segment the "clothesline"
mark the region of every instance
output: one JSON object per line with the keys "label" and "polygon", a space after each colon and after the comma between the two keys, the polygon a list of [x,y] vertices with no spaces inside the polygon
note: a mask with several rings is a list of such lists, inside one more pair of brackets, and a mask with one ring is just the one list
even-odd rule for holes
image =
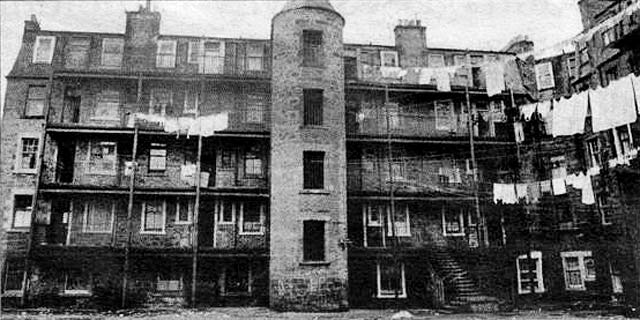
{"label": "clothesline", "polygon": [[592,205],[596,203],[591,180],[591,174],[584,175],[581,171],[578,175],[573,174],[546,180],[521,183],[493,183],[493,199],[495,204],[516,204],[520,203],[533,204],[538,203],[541,197],[545,194],[550,194],[556,196],[567,194],[567,187],[570,186],[577,190],[581,190],[581,203],[588,205]]}
{"label": "clothesline", "polygon": [[168,133],[184,134],[188,137],[192,135],[201,135],[205,137],[213,136],[216,131],[225,130],[228,126],[228,112],[219,113],[205,116],[200,116],[195,118],[189,117],[171,117],[159,115],[140,113],[135,113],[131,119],[135,124],[135,121],[140,120],[146,121],[151,123],[155,123],[163,127],[164,131]]}

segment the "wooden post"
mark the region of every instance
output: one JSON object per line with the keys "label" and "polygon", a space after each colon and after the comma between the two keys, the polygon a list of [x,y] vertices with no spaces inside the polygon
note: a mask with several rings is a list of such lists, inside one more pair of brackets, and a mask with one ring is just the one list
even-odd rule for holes
{"label": "wooden post", "polygon": [[[135,113],[132,113],[134,127],[134,131],[132,155],[132,171],[130,175],[130,180],[127,213],[127,240],[125,248],[123,271],[123,280],[121,298],[121,307],[126,308],[126,300],[128,285],[128,277],[130,261],[130,250],[132,239],[132,220],[134,199],[135,187],[135,181],[137,165],[137,149],[139,133],[139,129],[135,120]],[[137,88],[136,107],[138,107],[142,98],[142,77],[139,73]]]}
{"label": "wooden post", "polygon": [[35,189],[32,197],[31,208],[29,233],[27,237],[27,252],[26,250],[22,288],[22,295],[20,301],[20,305],[23,306],[26,304],[28,289],[31,265],[31,256],[34,244],[35,228],[35,220],[37,216],[38,196],[41,183],[42,170],[44,159],[44,150],[46,146],[45,141],[47,134],[48,123],[50,115],[51,105],[51,99],[53,88],[53,84],[54,70],[49,73],[48,88],[46,100],[46,108],[44,111],[44,122],[41,134],[38,143],[38,160],[36,164]]}

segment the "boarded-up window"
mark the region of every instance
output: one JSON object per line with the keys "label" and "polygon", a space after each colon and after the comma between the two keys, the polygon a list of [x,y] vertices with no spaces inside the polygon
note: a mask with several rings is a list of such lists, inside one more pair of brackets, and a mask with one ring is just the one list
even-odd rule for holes
{"label": "boarded-up window", "polygon": [[404,263],[394,263],[390,261],[384,261],[377,264],[377,298],[407,298],[406,289]]}
{"label": "boarded-up window", "polygon": [[15,195],[14,198],[12,229],[30,228],[32,206],[32,195]]}
{"label": "boarded-up window", "polygon": [[40,117],[44,116],[44,109],[46,98],[46,86],[29,86],[27,96],[24,115],[27,117]]}
{"label": "boarded-up window", "polygon": [[110,233],[112,229],[113,216],[115,208],[113,203],[109,201],[96,200],[85,203],[83,232],[92,233]]}
{"label": "boarded-up window", "polygon": [[171,105],[172,101],[172,91],[164,89],[152,89],[151,92],[149,111],[149,114],[152,114],[164,116],[166,114],[167,108]]}
{"label": "boarded-up window", "polygon": [[541,63],[536,65],[535,70],[537,85],[538,90],[542,90],[552,88],[556,87],[555,86],[553,71],[551,62]]}
{"label": "boarded-up window", "polygon": [[164,233],[165,229],[165,205],[164,201],[157,200],[153,201],[149,201],[145,202],[143,206],[142,221],[142,228],[141,232],[152,233]]}
{"label": "boarded-up window", "polygon": [[156,67],[161,68],[174,68],[176,59],[176,40],[158,40],[157,44]]}
{"label": "boarded-up window", "polygon": [[20,152],[20,159],[18,162],[18,171],[31,171],[36,169],[37,153],[38,149],[38,145],[39,139],[37,138],[25,137],[21,139]]}
{"label": "boarded-up window", "polygon": [[72,37],[67,44],[67,48],[65,64],[65,68],[82,68],[86,67],[87,62],[88,58],[88,54],[90,45],[90,38],[82,38]]}
{"label": "boarded-up window", "polygon": [[263,63],[264,59],[264,48],[263,44],[249,44],[247,47],[247,70],[252,71],[260,71],[264,69]]}
{"label": "boarded-up window", "polygon": [[323,41],[323,35],[322,31],[314,30],[303,30],[303,66],[321,66],[322,45]]}
{"label": "boarded-up window", "polygon": [[303,222],[303,257],[304,261],[325,261],[325,221],[317,221],[309,220]]}
{"label": "boarded-up window", "polygon": [[323,89],[303,89],[304,107],[304,125],[323,125]]}
{"label": "boarded-up window", "polygon": [[152,143],[149,154],[149,171],[164,171],[166,168],[166,161],[167,153],[166,144],[160,143]]}
{"label": "boarded-up window", "polygon": [[436,126],[436,130],[443,130],[450,131],[455,129],[454,105],[452,101],[437,101],[433,104],[435,104]]}
{"label": "boarded-up window", "polygon": [[245,153],[245,175],[248,177],[261,177],[263,174],[263,166],[262,159],[254,152],[249,151]]}
{"label": "boarded-up window", "polygon": [[181,275],[162,273],[157,275],[156,290],[160,293],[165,293],[178,292],[183,290],[183,278]]}
{"label": "boarded-up window", "polygon": [[124,46],[124,40],[115,38],[105,38],[102,42],[102,46],[101,65],[108,67],[120,67],[122,63],[123,54]]}
{"label": "boarded-up window", "polygon": [[263,123],[264,115],[266,114],[267,106],[266,98],[264,95],[254,94],[249,94],[247,97],[247,105],[245,115],[245,121],[248,123]]}
{"label": "boarded-up window", "polygon": [[56,39],[54,36],[37,36],[36,38],[33,56],[33,63],[44,63],[51,64],[52,58],[54,51]]}
{"label": "boarded-up window", "polygon": [[324,159],[325,153],[317,151],[303,151],[303,185],[304,189],[324,189]]}
{"label": "boarded-up window", "polygon": [[99,120],[120,121],[119,112],[120,96],[118,91],[102,91],[97,95],[96,100],[96,106],[94,116],[91,118],[94,120]]}
{"label": "boarded-up window", "polygon": [[117,166],[117,150],[115,142],[90,142],[89,163],[89,171],[94,174],[115,175]]}

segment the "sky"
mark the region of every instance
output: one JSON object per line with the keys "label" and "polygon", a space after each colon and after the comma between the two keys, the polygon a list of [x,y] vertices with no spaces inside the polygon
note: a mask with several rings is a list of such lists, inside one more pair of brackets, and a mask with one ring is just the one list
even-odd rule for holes
{"label": "sky", "polygon": [[[345,17],[344,41],[348,43],[368,43],[394,45],[393,28],[400,19],[420,19],[427,28],[427,46],[496,50],[503,48],[511,38],[521,34],[528,35],[535,43],[536,49],[550,46],[575,35],[582,30],[577,0],[338,0],[331,0],[332,5]],[[0,100],[3,107],[7,76],[18,53],[25,20],[35,13],[42,30],[108,32],[125,33],[125,11],[135,11],[145,1],[13,1],[1,0],[0,5]],[[270,19],[283,7],[285,1],[245,1],[237,0],[215,1],[164,1],[152,0],[152,9],[160,12],[162,16],[160,32],[164,34],[243,38],[270,38]]]}

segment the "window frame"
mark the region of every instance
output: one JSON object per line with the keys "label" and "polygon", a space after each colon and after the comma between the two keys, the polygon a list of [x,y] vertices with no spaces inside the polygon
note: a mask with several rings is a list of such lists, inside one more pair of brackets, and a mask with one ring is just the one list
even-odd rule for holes
{"label": "window frame", "polygon": [[[65,46],[65,56],[64,67],[71,69],[79,69],[86,68],[87,64],[89,61],[89,54],[91,46],[91,38],[86,36],[71,36]],[[73,56],[72,53],[79,55],[82,55],[82,59],[84,59],[84,65],[77,65],[72,63],[73,60],[68,60]]]}
{"label": "window frame", "polygon": [[447,231],[447,227],[448,223],[447,214],[448,213],[447,208],[444,204],[442,207],[442,230],[444,236],[457,237],[464,236],[466,235],[465,230],[464,222],[465,218],[465,208],[452,208],[457,211],[458,211],[456,217],[457,221],[459,225],[459,232],[451,232]]}
{"label": "window frame", "polygon": [[[365,210],[367,217],[367,227],[372,227],[381,228],[383,225],[383,221],[385,214],[382,213],[386,211],[385,210],[386,206],[378,204],[376,204],[368,203],[365,208]],[[373,221],[372,217],[375,216],[374,213],[377,213],[377,219]],[[373,209],[377,207],[377,211]]]}
{"label": "window frame", "polygon": [[[121,68],[124,55],[124,39],[120,38],[103,38],[102,41],[100,66],[104,68]],[[120,49],[119,54],[112,53],[104,53],[108,43],[111,45],[118,45]],[[118,63],[116,64],[107,64],[107,61],[111,61],[110,59],[106,59],[106,55],[115,57],[119,55],[119,59],[117,59]],[[112,60],[116,62],[116,59]]]}
{"label": "window frame", "polygon": [[[164,88],[151,88],[149,95],[149,104],[148,115],[154,115],[165,116],[167,111],[167,107],[173,106],[174,94],[173,90]],[[169,100],[159,104],[161,109],[159,114],[154,112],[155,110],[154,102],[158,102],[159,99],[154,98],[161,92],[164,92],[168,93]]]}
{"label": "window frame", "polygon": [[[613,222],[611,220],[613,217],[613,213],[608,200],[606,194],[600,193],[596,196],[596,200],[598,211],[601,219],[601,224],[606,226],[607,225],[612,225]],[[610,212],[607,216],[606,212]]]}
{"label": "window frame", "polygon": [[[381,50],[380,53],[380,66],[383,67],[399,67],[398,53],[397,51],[389,50]],[[387,55],[391,55],[393,60],[392,59],[393,64],[387,65],[385,63],[385,59]]]}
{"label": "window frame", "polygon": [[[18,138],[16,150],[16,155],[14,170],[15,173],[30,174],[37,174],[39,155],[41,146],[40,145],[40,141],[41,137],[35,133],[24,133],[22,134],[18,134]],[[32,168],[23,168],[22,163],[24,151],[24,140],[26,139],[35,140],[36,144],[36,148],[34,152],[35,162],[35,166]]]}
{"label": "window frame", "polygon": [[82,275],[82,271],[76,270],[65,270],[64,273],[64,278],[61,291],[62,295],[67,296],[92,296],[92,276],[90,273],[87,280],[88,285],[88,289],[67,289],[69,281],[70,273],[73,272],[78,272],[78,274]]}
{"label": "window frame", "polygon": [[[149,173],[162,173],[166,172],[167,168],[167,164],[168,150],[166,143],[156,143],[152,142],[149,147],[148,170]],[[154,166],[152,168],[152,163],[155,163],[151,160],[156,158],[162,158],[163,160],[161,161],[162,165],[161,168]],[[153,153],[159,153],[165,153],[162,155]]]}
{"label": "window frame", "polygon": [[[264,71],[265,69],[264,62],[265,52],[264,54],[265,48],[264,44],[260,43],[248,43],[246,53],[246,70],[255,72]],[[259,65],[261,66],[258,68],[252,68],[252,63],[249,61],[256,61],[258,58],[260,62]],[[260,48],[262,50],[251,51],[250,47],[256,48]],[[260,51],[260,55],[256,54]]]}
{"label": "window frame", "polygon": [[[156,51],[156,60],[155,67],[161,69],[171,69],[176,67],[177,45],[177,40],[165,39],[159,39],[156,43],[157,46]],[[171,48],[172,48],[171,52],[161,52],[161,49],[163,49],[163,45],[168,45],[166,44],[171,44]],[[165,62],[169,62],[165,64]]]}
{"label": "window frame", "polygon": [[[428,67],[431,68],[440,68],[445,67],[446,62],[445,61],[445,55],[441,53],[432,53],[428,55],[429,62],[428,60]],[[441,64],[435,65],[433,62],[432,64],[432,60],[435,61],[442,62]]]}
{"label": "window frame", "polygon": [[[11,222],[9,231],[14,232],[29,232],[30,230],[33,214],[33,192],[21,191],[15,191],[12,197],[11,210]],[[16,196],[21,197],[30,197],[29,206],[26,207],[24,211],[27,215],[25,221],[28,221],[28,225],[23,225],[17,226],[15,225],[16,221]]]}
{"label": "window frame", "polygon": [[[91,117],[91,120],[104,121],[120,121],[120,107],[122,98],[120,92],[116,90],[103,90],[97,94],[96,94],[95,98],[94,113]],[[117,107],[115,116],[101,116],[95,114],[98,109],[102,102],[103,103],[110,105],[115,102],[109,99],[114,96],[117,96]]]}
{"label": "window frame", "polygon": [[[0,283],[2,284],[0,291],[2,297],[22,297],[22,293],[24,288],[25,282],[25,272],[24,259],[6,259],[2,271]],[[17,269],[20,276],[20,288],[14,289],[6,289],[7,281],[8,276],[9,278],[9,273],[13,271],[13,269]],[[10,268],[13,266],[15,268]],[[18,267],[15,266],[18,265]]]}
{"label": "window frame", "polygon": [[[265,232],[265,207],[266,207],[264,203],[258,203],[259,209],[259,219],[260,229],[259,231],[245,231],[244,226],[244,217],[246,212],[244,203],[242,203],[240,212],[239,217],[239,235],[263,235]],[[256,223],[255,221],[251,223]]]}
{"label": "window frame", "polygon": [[[52,59],[54,54],[56,43],[56,36],[36,36],[33,49],[32,56],[32,64],[52,64]],[[51,50],[46,55],[45,60],[38,60],[38,50],[41,49],[41,40],[51,40]]]}
{"label": "window frame", "polygon": [[[175,224],[191,224],[192,222],[193,213],[194,209],[194,202],[188,197],[178,197],[177,196],[175,206],[176,204],[175,213],[176,215],[174,221]],[[181,205],[182,201],[187,203],[187,220],[184,220],[180,219],[180,215]]]}
{"label": "window frame", "polygon": [[[216,201],[215,209],[217,217],[216,223],[220,225],[234,225],[236,222],[236,214],[240,208],[238,202],[225,199],[221,199]],[[231,206],[231,221],[224,220],[225,204],[228,202]]]}
{"label": "window frame", "polygon": [[108,234],[113,232],[115,221],[115,212],[116,204],[114,201],[110,201],[110,205],[109,228],[108,230],[89,230],[89,218],[91,214],[95,214],[96,210],[95,211],[97,200],[84,201],[83,212],[82,233],[95,234]]}
{"label": "window frame", "polygon": [[[182,113],[185,114],[193,115],[197,114],[198,107],[199,103],[199,93],[195,90],[190,88],[186,88],[185,91],[185,96],[184,100]],[[189,104],[189,99],[190,95],[193,99],[192,98],[193,103],[193,107],[191,108]]]}
{"label": "window frame", "polygon": [[589,158],[589,164],[591,168],[599,168],[601,165],[600,152],[600,148],[601,148],[597,137],[594,137],[590,139],[586,139],[585,142],[587,145],[587,151]]}
{"label": "window frame", "polygon": [[[303,226],[303,249],[303,253],[302,258],[303,262],[309,263],[326,262],[327,256],[327,245],[326,247],[327,234],[326,230],[327,226],[327,221],[315,219],[310,219],[308,220],[304,220],[302,224]],[[322,241],[316,237],[312,237],[318,234],[308,235],[307,228],[312,229],[312,224],[317,224],[316,227],[323,226],[315,230],[317,233],[322,232]],[[322,251],[319,253],[314,251],[313,249],[320,249],[320,243]],[[316,246],[311,245],[312,243],[316,243]],[[321,257],[321,259],[314,259],[317,257]]]}
{"label": "window frame", "polygon": [[[178,278],[174,278],[173,275],[166,277],[160,273],[156,273],[156,282],[154,288],[154,293],[161,295],[172,293],[178,293],[184,291],[184,274],[180,273]],[[161,284],[166,283],[167,287],[176,281],[180,287],[176,290],[161,289]]]}
{"label": "window frame", "polygon": [[[302,67],[322,67],[323,63],[322,51],[324,42],[324,34],[322,30],[304,29],[302,32],[301,40],[302,44]],[[319,39],[318,43],[311,40],[317,40]]]}
{"label": "window frame", "polygon": [[[534,288],[532,293],[529,285],[527,281],[526,289],[522,287],[523,282],[522,275],[522,271],[520,263],[520,260],[528,260],[528,254],[523,254],[516,257],[516,271],[518,287],[518,294],[544,293],[545,291],[543,274],[542,265],[542,252],[538,251],[531,251],[530,253],[531,259],[535,260],[536,267],[534,271],[536,274],[536,281],[538,285]],[[532,270],[527,270],[527,275]]]}
{"label": "window frame", "polygon": [[[560,256],[562,261],[562,267],[565,286],[566,291],[587,291],[586,284],[588,282],[593,282],[596,280],[595,267],[594,268],[594,274],[590,276],[585,263],[585,258],[594,259],[591,250],[586,250],[584,251],[566,251],[560,252]],[[574,285],[570,284],[567,275],[567,271],[579,271],[580,275],[581,283],[578,285]],[[568,270],[566,258],[578,258],[578,270]]]}
{"label": "window frame", "polygon": [[[222,290],[221,295],[226,296],[243,296],[250,295],[253,290],[253,277],[251,264],[247,264],[247,269],[243,268],[237,265],[227,265],[224,270],[224,284],[223,286],[224,290]],[[227,284],[228,276],[232,268],[234,268],[234,271],[246,270],[247,279],[247,291],[229,291]]]}
{"label": "window frame", "polygon": [[320,126],[324,126],[324,90],[317,88],[303,88],[303,126],[307,127]]}
{"label": "window frame", "polygon": [[[199,39],[197,40],[189,40],[188,42],[188,46],[187,63],[192,64],[200,64],[203,57],[203,41]],[[196,54],[196,58],[194,61],[193,56],[195,54]]]}
{"label": "window frame", "polygon": [[540,91],[556,88],[554,74],[553,65],[549,60],[544,62],[540,62],[534,65],[534,70],[536,81],[537,89]]}
{"label": "window frame", "polygon": [[146,208],[149,202],[158,201],[156,200],[147,200],[143,201],[142,206],[141,217],[141,221],[140,234],[166,234],[166,222],[167,224],[166,217],[166,200],[161,200],[162,206],[161,210],[162,210],[162,231],[154,230],[145,230],[145,222],[147,214]]}
{"label": "window frame", "polygon": [[[89,146],[88,150],[87,161],[89,164],[88,173],[94,175],[108,175],[113,176],[117,175],[118,171],[118,146],[117,142],[113,141],[89,141]],[[112,170],[111,168],[110,170],[96,169],[96,164],[92,164],[91,155],[92,157],[92,150],[95,144],[97,144],[101,146],[106,145],[114,147],[113,162]],[[103,157],[104,160],[104,154]]]}
{"label": "window frame", "polygon": [[[264,162],[258,153],[253,151],[247,150],[244,155],[244,161],[243,165],[244,173],[245,178],[260,178],[264,177]],[[252,169],[259,168],[259,172],[257,173],[248,171],[249,166],[247,165],[250,160],[254,161],[252,166],[250,166]],[[257,167],[255,165],[255,160],[259,161],[259,166]]]}
{"label": "window frame", "polygon": [[[387,293],[382,290],[382,279],[381,266],[381,262],[378,261],[376,264],[376,271],[377,291],[376,298],[383,299],[396,298],[396,292]],[[397,297],[403,299],[407,298],[406,278],[405,273],[405,264],[400,262],[400,278],[401,292],[398,292]]]}
{"label": "window frame", "polygon": [[[43,118],[45,115],[45,110],[47,106],[47,85],[28,85],[24,108],[23,114],[23,118]],[[29,114],[29,110],[30,102],[35,102],[40,100],[43,106],[38,114]],[[32,89],[36,88],[40,88],[44,91],[42,98],[32,98],[30,94]]]}
{"label": "window frame", "polygon": [[266,101],[267,98],[263,95],[259,94],[251,94],[250,92],[247,96],[244,119],[246,123],[251,124],[264,124],[264,116],[266,112],[268,103]]}
{"label": "window frame", "polygon": [[[226,47],[225,42],[221,40],[208,39],[206,40],[202,40],[201,48],[202,52],[202,57],[199,64],[199,69],[200,73],[205,74],[224,74],[225,63],[226,53]],[[206,46],[209,43],[217,43],[219,46],[217,52],[212,50],[207,51]],[[207,64],[208,60],[207,58],[214,59],[213,61],[214,63],[210,65]]]}
{"label": "window frame", "polygon": [[[326,163],[325,159],[327,154],[323,151],[305,150],[307,151],[303,151],[303,190],[325,190],[325,167]],[[311,166],[313,161],[318,161],[321,157],[321,164],[317,166],[319,167]],[[319,177],[315,177],[313,173],[321,175]],[[315,169],[320,169],[321,165],[321,169],[319,172]]]}
{"label": "window frame", "polygon": [[[386,206],[387,232],[386,231],[388,238],[393,236],[398,237],[411,237],[411,232],[410,215],[409,208],[408,204],[397,204],[402,207],[400,209],[404,208],[404,221],[399,221],[394,219],[395,226],[391,224],[391,206],[389,205]],[[400,224],[405,226],[402,228],[396,227]],[[392,234],[392,227],[394,228]],[[397,216],[397,211],[395,213]]]}

